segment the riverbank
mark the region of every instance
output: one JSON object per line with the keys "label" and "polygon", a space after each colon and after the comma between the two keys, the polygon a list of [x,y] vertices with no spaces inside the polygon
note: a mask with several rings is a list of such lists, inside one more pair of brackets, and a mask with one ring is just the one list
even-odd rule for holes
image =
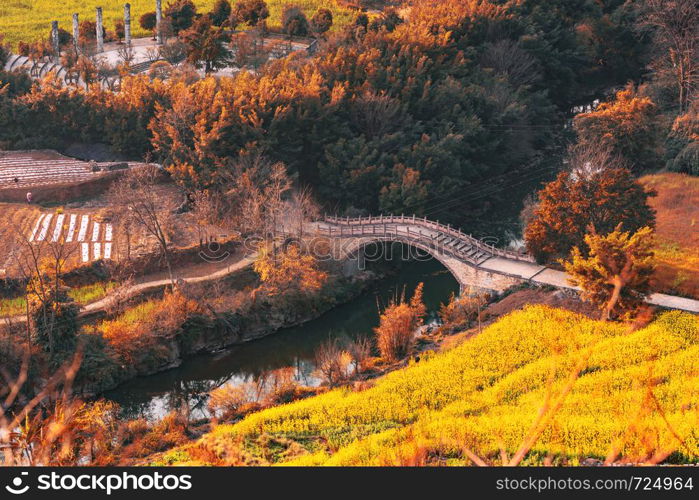
{"label": "riverbank", "polygon": [[[154,298],[127,310],[113,319],[108,319],[85,328],[84,334],[107,343],[104,350],[111,359],[108,363],[103,360],[96,374],[88,358],[83,364],[76,380],[74,393],[81,397],[93,397],[138,377],[147,377],[179,367],[186,360],[204,353],[213,353],[261,339],[283,329],[302,325],[322,315],[339,304],[349,301],[365,292],[380,276],[368,271],[357,274],[350,279],[334,274],[319,293],[298,295],[293,297],[252,298],[250,303],[245,303],[246,298],[252,291],[251,285],[256,279],[251,270],[245,269],[230,276],[213,292],[211,285],[188,285],[183,291],[168,292],[161,298]],[[232,287],[230,282],[238,282],[240,288]],[[218,307],[210,302],[215,298],[219,302]]]}
{"label": "riverbank", "polygon": [[261,380],[266,374],[275,370],[291,369],[295,380],[303,386],[316,386],[322,382],[315,374],[315,354],[319,346],[332,338],[343,344],[362,337],[373,336],[373,328],[378,325],[379,307],[406,290],[409,294],[420,282],[425,283],[424,298],[428,313],[427,322],[436,321],[441,304],[448,302],[452,294],[458,294],[458,284],[451,274],[435,260],[424,262],[408,262],[397,268],[391,263],[373,264],[369,270],[375,275],[354,298],[336,305],[314,319],[292,328],[282,328],[272,335],[217,351],[212,354],[201,354],[191,357],[179,367],[147,377],[136,378],[105,394],[108,399],[116,402],[122,407],[125,418],[145,417],[149,420],[161,419],[171,411],[181,411],[186,404],[191,410],[193,419],[207,418],[205,403],[209,391],[225,383],[241,383]]}

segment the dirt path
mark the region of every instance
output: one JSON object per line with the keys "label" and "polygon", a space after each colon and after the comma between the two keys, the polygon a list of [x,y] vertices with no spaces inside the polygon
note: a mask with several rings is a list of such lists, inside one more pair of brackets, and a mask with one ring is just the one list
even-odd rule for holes
{"label": "dirt path", "polygon": [[[256,258],[256,254],[253,254],[245,256],[236,262],[232,262],[227,266],[207,275],[188,277],[178,277],[177,281],[193,284],[220,279],[243,269],[251,265]],[[127,290],[126,295],[132,297],[150,290],[166,287],[171,284],[170,278],[148,281],[134,285]],[[84,306],[81,311],[82,315],[102,310],[107,306],[111,297],[107,296],[102,299]]]}
{"label": "dirt path", "polygon": [[[257,254],[243,255],[238,261],[232,261],[227,265],[207,274],[201,275],[187,276],[187,274],[193,274],[192,269],[187,267],[183,269],[184,276],[175,277],[177,281],[192,284],[206,282],[224,278],[249,266],[255,261]],[[130,298],[141,294],[148,291],[166,287],[171,284],[170,278],[163,278],[161,279],[152,279],[135,284],[125,291],[124,296]],[[99,300],[86,305],[82,307],[79,316],[83,316],[103,310],[108,306],[112,296],[109,295]],[[17,316],[10,318],[6,318],[0,319],[0,324],[13,324],[24,323],[26,320],[25,316]],[[142,279],[149,279],[145,277]]]}

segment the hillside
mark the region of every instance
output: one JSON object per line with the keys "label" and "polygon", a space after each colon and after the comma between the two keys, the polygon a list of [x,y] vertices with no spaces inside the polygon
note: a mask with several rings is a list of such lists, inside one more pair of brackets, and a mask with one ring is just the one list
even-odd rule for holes
{"label": "hillside", "polygon": [[677,173],[663,173],[645,176],[640,179],[645,186],[657,190],[658,196],[650,199],[650,204],[657,212],[657,221],[656,236],[657,240],[656,255],[658,263],[656,274],[657,289],[664,292],[699,298],[699,178]]}
{"label": "hillside", "polygon": [[[58,20],[61,28],[71,31],[72,14],[77,12],[82,20],[94,20],[96,7],[103,6],[105,26],[107,30],[113,30],[115,21],[123,17],[123,5],[126,1],[120,2],[97,0],[68,0],[60,3],[49,0],[4,1],[0,7],[0,31],[13,46],[20,41],[31,42],[49,35],[51,21]],[[334,1],[326,2],[319,0],[301,0],[292,3],[299,6],[310,18],[319,7],[329,8],[333,11],[336,27],[345,24],[351,20],[353,15],[351,10],[338,6]],[[138,20],[144,13],[155,10],[155,0],[130,0],[133,21],[132,28],[135,36],[140,37],[149,35],[139,25]],[[271,28],[280,26],[283,7],[289,2],[285,0],[266,0],[271,14],[268,22]],[[215,0],[193,0],[200,12],[208,12],[215,3]],[[166,0],[162,2],[164,8],[170,3]]]}
{"label": "hillside", "polygon": [[195,444],[171,451],[156,459],[157,463],[356,465],[472,464],[464,447],[490,463],[500,464],[501,445],[511,458],[525,439],[549,395],[549,409],[561,401],[560,410],[544,412],[543,431],[523,463],[546,462],[575,464],[589,458],[604,459],[615,449],[623,460],[689,462],[699,461],[699,432],[696,399],[699,392],[699,325],[695,316],[678,312],[665,313],[649,325],[632,333],[625,325],[590,320],[571,312],[536,305],[506,316],[476,336],[447,351],[428,356],[382,378],[369,388],[337,389],[315,397],[255,413],[232,425],[220,425]]}

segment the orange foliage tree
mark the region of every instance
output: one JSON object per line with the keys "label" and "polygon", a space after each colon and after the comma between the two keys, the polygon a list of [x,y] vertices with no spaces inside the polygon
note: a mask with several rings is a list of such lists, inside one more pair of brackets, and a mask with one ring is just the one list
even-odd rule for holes
{"label": "orange foliage tree", "polygon": [[642,185],[638,183],[627,169],[620,168],[604,169],[586,171],[562,171],[555,180],[544,187],[538,194],[538,204],[525,229],[524,236],[529,251],[542,263],[567,256],[573,247],[583,248],[585,228],[593,225],[599,234],[606,234],[614,230],[621,223],[621,229],[633,232],[645,226],[655,227],[655,213],[648,204],[648,197],[656,194],[652,191],[646,191]]}
{"label": "orange foliage tree", "polygon": [[397,300],[393,300],[382,313],[379,326],[375,330],[377,338],[377,345],[382,357],[389,361],[396,361],[409,354],[415,342],[415,331],[422,325],[426,311],[423,301],[423,283],[420,283],[416,288],[412,298],[408,303],[403,295]]}
{"label": "orange foliage tree", "polygon": [[301,249],[296,245],[290,245],[285,249],[276,251],[268,244],[260,250],[259,255],[253,266],[260,277],[263,290],[269,295],[279,295],[296,292],[301,293],[309,293],[318,292],[327,281],[329,275],[320,268],[319,262],[311,255],[302,253]]}

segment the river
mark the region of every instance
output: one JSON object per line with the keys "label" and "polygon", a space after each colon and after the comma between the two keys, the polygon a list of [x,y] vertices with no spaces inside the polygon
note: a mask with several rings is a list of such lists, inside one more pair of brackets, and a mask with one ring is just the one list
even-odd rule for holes
{"label": "river", "polygon": [[303,384],[313,386],[321,382],[314,374],[314,354],[319,345],[330,337],[345,339],[371,334],[378,323],[378,304],[386,304],[389,299],[404,289],[410,295],[418,283],[424,282],[424,300],[428,313],[427,322],[435,321],[441,303],[447,302],[452,293],[458,294],[458,284],[451,274],[436,260],[403,262],[398,272],[376,284],[372,291],[333,309],[322,316],[301,326],[285,329],[265,338],[227,349],[218,353],[199,355],[184,361],[180,367],[147,377],[136,378],[105,394],[106,398],[120,403],[125,418],[143,417],[153,421],[186,403],[190,407],[190,419],[207,418],[206,399],[209,391],[225,383],[242,383],[255,380],[267,371],[287,367],[294,368],[297,380]]}

